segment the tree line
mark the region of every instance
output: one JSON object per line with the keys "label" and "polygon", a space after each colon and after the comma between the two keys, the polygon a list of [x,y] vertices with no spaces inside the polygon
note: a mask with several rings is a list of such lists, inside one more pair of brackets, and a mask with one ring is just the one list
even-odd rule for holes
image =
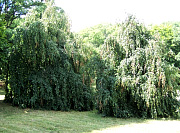
{"label": "tree line", "polygon": [[[153,118],[162,117],[177,117],[179,112],[179,102],[177,99],[180,80],[180,44],[179,31],[180,23],[164,23],[160,25],[154,25],[146,27],[136,19],[133,15],[129,15],[125,21],[116,25],[108,24],[100,24],[90,28],[85,29],[77,33],[70,32],[70,25],[69,20],[63,9],[55,6],[53,1],[32,1],[28,0],[20,1],[15,1],[3,0],[0,5],[1,9],[0,36],[1,40],[0,45],[0,67],[1,79],[5,80],[6,85],[5,89],[6,93],[5,98],[5,102],[9,102],[16,106],[24,108],[45,109],[62,110],[66,111],[71,110],[76,110],[80,111],[96,109],[105,116],[112,116],[124,118],[131,117]],[[20,16],[25,14],[25,18]]]}

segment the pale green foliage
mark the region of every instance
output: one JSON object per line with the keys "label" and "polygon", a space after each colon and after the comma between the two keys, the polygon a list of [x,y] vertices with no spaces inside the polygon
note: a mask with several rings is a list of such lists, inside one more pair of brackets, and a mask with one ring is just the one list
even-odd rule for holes
{"label": "pale green foliage", "polygon": [[138,22],[133,16],[129,16],[125,22],[121,24],[120,29],[120,33],[118,38],[109,38],[106,42],[103,47],[102,58],[104,66],[100,71],[98,77],[97,83],[98,95],[98,110],[106,115],[109,115],[119,117],[130,117],[134,116],[143,117],[150,117],[154,118],[159,117],[173,116],[177,116],[178,103],[176,99],[176,91],[178,88],[178,79],[177,75],[178,73],[178,69],[164,60],[164,55],[165,48],[163,42],[157,39],[153,41],[153,38],[143,25]]}
{"label": "pale green foliage", "polygon": [[179,30],[180,28],[179,23],[175,22],[174,23],[170,22],[168,23],[164,23],[160,25],[156,25],[151,28],[151,34],[152,34],[158,37],[160,42],[162,42],[163,52],[163,58],[165,58],[165,60],[177,67],[180,68],[180,62],[178,56],[179,56],[180,48],[180,41],[179,34],[180,36]]}
{"label": "pale green foliage", "polygon": [[179,61],[180,61],[180,51],[175,57],[176,60]]}
{"label": "pale green foliage", "polygon": [[98,47],[102,45],[103,44],[104,44],[105,39],[110,36],[117,36],[117,33],[118,35],[116,28],[117,30],[118,25],[104,24],[98,24],[100,25],[96,25],[94,26],[83,30],[78,33],[81,37],[82,38],[82,42],[85,43],[90,43],[94,45],[96,47]]}
{"label": "pale green foliage", "polygon": [[179,48],[179,26],[177,22],[177,24],[175,23],[176,24],[170,23],[163,23],[165,24],[157,25],[153,26],[151,29],[151,34],[157,36],[155,37],[159,38],[159,41],[163,42],[162,44],[164,48],[164,58],[169,62],[173,64],[177,67],[179,67],[179,63],[176,59],[175,57],[178,53],[180,51]]}

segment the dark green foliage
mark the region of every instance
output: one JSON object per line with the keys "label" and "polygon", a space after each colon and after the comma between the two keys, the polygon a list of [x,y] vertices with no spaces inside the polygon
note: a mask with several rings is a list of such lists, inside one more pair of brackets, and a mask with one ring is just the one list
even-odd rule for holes
{"label": "dark green foliage", "polygon": [[[99,112],[106,116],[112,116],[125,118],[130,117],[154,118],[161,117],[167,117],[171,116],[176,117],[178,113],[179,104],[176,98],[177,95],[179,71],[178,66],[180,60],[178,35],[178,31],[171,27],[156,28],[150,32],[131,15],[125,22],[119,25],[98,25],[92,28],[80,32],[78,36],[70,32],[70,25],[63,9],[53,6],[53,1],[49,0],[44,4],[30,11],[22,21],[15,19],[20,11],[25,5],[28,9],[34,1],[7,1],[8,3],[2,3],[3,6],[11,3],[16,4],[19,2],[20,8],[14,10],[17,14],[12,20],[8,18],[4,19],[12,8],[4,11],[6,16],[1,17],[3,21],[0,24],[1,31],[0,37],[2,41],[0,46],[0,50],[4,49],[7,39],[4,40],[6,30],[6,36],[11,47],[6,54],[2,53],[2,58],[4,65],[6,76],[6,93],[5,100],[23,108],[29,107],[32,108],[38,108],[58,110],[78,110],[80,111],[93,109],[94,101],[95,100]],[[22,22],[14,30],[5,29],[13,23],[17,23]],[[96,81],[96,89],[91,86]],[[24,10],[25,15],[28,10]]]}
{"label": "dark green foliage", "polygon": [[3,14],[1,15],[0,13],[0,79],[3,79],[4,77],[3,73],[3,69],[2,68],[6,61],[6,52],[7,54],[6,45],[7,42],[6,37],[6,32],[5,34],[6,29],[5,24],[4,15]]}
{"label": "dark green foliage", "polygon": [[107,39],[105,45],[104,43],[102,54],[101,69],[99,69],[97,81],[97,107],[100,113],[109,116],[124,117],[122,118],[132,117],[155,118],[160,117],[177,116],[178,102],[176,98],[177,94],[176,90],[178,89],[178,69],[169,63],[163,58],[164,46],[160,41],[154,41],[149,33],[143,25],[139,24],[137,20],[133,17],[129,16],[125,22],[120,25],[120,31],[119,37],[115,38],[111,38]]}
{"label": "dark green foliage", "polygon": [[3,13],[5,14],[6,27],[10,28],[14,28],[13,21],[23,15],[25,15],[32,6],[38,6],[43,5],[42,0],[41,1],[39,0],[0,0],[0,14]]}
{"label": "dark green foliage", "polygon": [[4,31],[6,35],[4,39],[4,40],[1,41],[2,45],[1,43],[2,48],[1,52],[2,57],[0,61],[1,66],[0,66],[2,74],[1,72],[0,74],[2,79],[5,80],[5,90],[7,93],[6,97],[7,95],[9,98],[8,93],[10,92],[8,92],[9,68],[9,56],[13,47],[13,39],[12,41],[13,34],[13,30],[17,25],[21,25],[20,24],[23,19],[21,19],[21,16],[26,14],[31,7],[34,6],[43,6],[42,0],[41,1],[41,2],[37,0],[0,0],[0,15],[3,16],[5,31]]}
{"label": "dark green foliage", "polygon": [[35,13],[30,16],[26,18],[26,22],[20,27],[16,28],[16,32],[14,36],[14,48],[11,53],[10,58],[10,77],[9,81],[10,85],[8,96],[5,100],[12,101],[13,105],[17,105],[24,108],[26,107],[35,108],[41,108],[59,110],[79,110],[79,111],[92,109],[93,106],[92,101],[92,92],[90,88],[83,83],[82,75],[74,71],[72,61],[71,63],[71,58],[67,52],[65,46],[69,45],[67,40],[70,34],[68,21],[65,15],[63,10],[55,7],[50,4],[44,12],[41,17],[37,18]]}

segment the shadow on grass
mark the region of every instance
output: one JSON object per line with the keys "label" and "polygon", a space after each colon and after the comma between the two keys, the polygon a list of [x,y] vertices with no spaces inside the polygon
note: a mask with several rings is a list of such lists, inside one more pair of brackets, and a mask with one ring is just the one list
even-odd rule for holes
{"label": "shadow on grass", "polygon": [[5,91],[4,88],[0,87],[0,95],[5,95]]}
{"label": "shadow on grass", "polygon": [[[71,112],[54,111],[50,110],[50,111],[28,109],[19,109],[21,108],[11,106],[11,104],[4,103],[1,99],[0,102],[0,132],[11,132],[15,131],[22,132],[71,132],[75,133],[92,132],[116,132],[125,131],[128,129],[129,132],[137,131],[140,132],[145,132],[151,130],[151,128],[156,128],[156,126],[163,125],[171,125],[164,128],[167,130],[171,127],[175,132],[180,130],[176,129],[180,126],[175,127],[172,127],[177,124],[179,124],[180,125],[180,120],[167,120],[163,119],[155,120],[149,120],[133,118],[125,119],[106,117],[102,117],[101,115],[97,114],[96,110],[92,111],[82,112],[69,111]],[[151,124],[152,122],[153,126]],[[170,132],[172,131],[171,129]]]}
{"label": "shadow on grass", "polygon": [[101,117],[101,115],[97,115],[97,111],[78,112],[72,111],[68,112],[56,111],[47,111],[28,109],[21,109],[17,107],[14,107],[9,104],[3,103],[2,99],[0,102],[0,127],[1,127],[0,131],[7,132],[15,131],[26,132],[48,132],[52,131],[57,132],[76,132],[80,133],[85,132],[89,132],[101,130],[106,129],[112,127],[122,126],[131,124],[136,123],[142,123],[146,121],[147,120],[138,119],[134,118],[128,119],[124,119],[105,117]]}

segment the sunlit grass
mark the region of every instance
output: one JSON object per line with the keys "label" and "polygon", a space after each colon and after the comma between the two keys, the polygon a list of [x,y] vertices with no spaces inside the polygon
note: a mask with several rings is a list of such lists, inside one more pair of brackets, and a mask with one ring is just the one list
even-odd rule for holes
{"label": "sunlit grass", "polygon": [[[165,131],[180,132],[180,120],[147,120],[134,118],[128,119],[121,119],[117,118],[103,117],[95,112],[97,111],[80,112],[70,111],[72,112],[50,111],[37,110],[27,109],[21,109],[16,107],[12,107],[10,104],[6,104],[1,101],[0,102],[0,132],[12,132],[16,131],[21,132],[52,132],[50,131],[59,132],[70,132],[74,133],[91,132],[95,133],[98,132],[109,132],[132,131],[136,132],[157,131]],[[154,129],[157,128],[157,130]]]}
{"label": "sunlit grass", "polygon": [[108,118],[102,117],[95,112],[97,111],[85,112],[76,112],[72,111],[72,112],[50,111],[35,110],[29,109],[20,109],[16,107],[11,106],[1,102],[0,105],[0,133],[1,131],[8,132],[14,131],[27,132],[48,132],[52,131],[63,132],[91,132],[95,130],[102,130],[111,127],[133,123],[139,123],[144,121],[145,120],[131,119],[126,120],[124,119]]}
{"label": "sunlit grass", "polygon": [[5,104],[1,99],[0,104],[0,132],[56,132],[65,133],[63,132],[80,133],[89,132],[96,133],[113,132],[111,133],[118,132],[145,132],[180,132],[180,120],[168,120],[164,119],[156,120],[149,120],[134,118],[124,119],[107,117],[103,117],[96,112],[98,111],[77,112],[73,111],[69,112],[55,111],[35,110],[31,109],[22,109],[14,107],[9,104]]}
{"label": "sunlit grass", "polygon": [[179,133],[180,131],[180,121],[176,120],[146,120],[145,122],[137,124],[138,123],[133,123],[121,126],[117,126],[104,129],[100,131],[95,130],[95,131],[92,132],[95,133],[103,133],[101,132],[110,133],[119,133],[123,132],[132,133],[130,132],[137,133],[162,133],[160,132],[167,133]]}

